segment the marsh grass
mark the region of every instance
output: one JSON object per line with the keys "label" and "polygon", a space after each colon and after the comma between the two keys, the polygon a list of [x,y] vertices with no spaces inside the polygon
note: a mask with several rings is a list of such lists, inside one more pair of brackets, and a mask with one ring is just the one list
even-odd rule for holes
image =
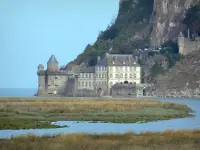
{"label": "marsh grass", "polygon": [[[0,119],[1,123],[0,124],[0,129],[34,129],[49,128],[60,128],[60,126],[56,125],[52,125],[51,122],[43,122],[35,120],[25,119],[12,119],[2,118],[4,119]],[[66,125],[65,127],[67,127]]]}
{"label": "marsh grass", "polygon": [[43,136],[39,137],[39,136],[30,135],[13,138],[9,140],[0,140],[0,149],[3,150],[44,150],[79,150],[83,149],[92,150],[130,150],[134,149],[141,150],[169,150],[174,150],[178,149],[183,150],[198,150],[200,146],[200,130],[196,130],[194,131],[167,131],[160,133],[155,133],[147,132],[139,134],[132,133],[118,134],[100,134],[102,135],[94,134],[80,134],[82,133],[75,134],[63,135],[47,136]]}
{"label": "marsh grass", "polygon": [[[158,101],[144,100],[129,100],[121,99],[123,100],[111,99],[101,99],[95,98],[91,99],[65,98],[67,99],[59,98],[0,98],[0,127],[5,126],[7,124],[2,125],[1,119],[10,119],[18,121],[17,118],[32,120],[43,121],[58,121],[62,120],[79,121],[99,121],[121,123],[134,123],[140,121],[144,122],[160,120],[166,120],[174,118],[180,118],[192,116],[189,113],[193,111],[185,105],[173,103],[162,102]],[[9,125],[8,128],[12,128]]]}

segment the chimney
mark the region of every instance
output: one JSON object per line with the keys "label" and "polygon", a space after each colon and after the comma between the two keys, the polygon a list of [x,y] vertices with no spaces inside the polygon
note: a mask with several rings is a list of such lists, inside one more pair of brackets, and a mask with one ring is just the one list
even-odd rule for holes
{"label": "chimney", "polygon": [[188,39],[190,39],[190,29],[188,29]]}
{"label": "chimney", "polygon": [[136,59],[136,63],[138,63],[138,56],[136,56],[135,59]]}
{"label": "chimney", "polygon": [[102,59],[101,58],[99,55],[97,58],[97,62],[98,62]]}

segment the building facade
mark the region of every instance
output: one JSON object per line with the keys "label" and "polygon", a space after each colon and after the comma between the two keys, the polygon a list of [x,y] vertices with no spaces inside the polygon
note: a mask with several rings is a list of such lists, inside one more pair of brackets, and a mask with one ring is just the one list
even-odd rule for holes
{"label": "building facade", "polygon": [[182,55],[186,55],[194,51],[200,50],[200,37],[195,37],[192,39],[190,38],[190,34],[188,30],[188,37],[185,37],[181,31],[178,38],[179,53]]}
{"label": "building facade", "polygon": [[141,81],[141,68],[136,59],[131,55],[111,54],[107,53],[102,59],[99,57],[96,65],[94,66],[87,67],[87,65],[73,66],[69,70],[63,69],[59,69],[57,59],[52,55],[47,63],[47,70],[44,70],[44,66],[40,64],[38,67],[38,91],[37,96],[49,95],[70,96],[107,96],[112,94],[111,89],[113,85],[121,83],[128,83],[138,85],[140,85]]}

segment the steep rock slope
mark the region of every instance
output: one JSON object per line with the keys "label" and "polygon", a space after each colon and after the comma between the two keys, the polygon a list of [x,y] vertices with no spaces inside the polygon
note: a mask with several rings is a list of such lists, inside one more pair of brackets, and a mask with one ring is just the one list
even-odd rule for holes
{"label": "steep rock slope", "polygon": [[185,10],[189,8],[191,5],[195,5],[199,0],[154,0],[153,20],[153,30],[151,34],[151,39],[150,41],[152,46],[158,46],[163,43],[169,40],[172,40],[177,37],[180,31],[183,27],[182,20],[184,18]]}
{"label": "steep rock slope", "polygon": [[158,46],[164,42],[172,39],[176,39],[181,29],[182,25],[181,21],[184,16],[186,8],[187,9],[192,5],[196,4],[200,0],[119,0],[119,10],[118,15],[114,23],[108,26],[106,30],[101,32],[95,43],[92,45],[88,44],[85,49],[84,52],[77,56],[77,58],[69,64],[80,64],[83,62],[89,63],[90,66],[96,64],[97,55],[102,56],[107,52],[116,53],[131,53],[137,48],[144,48],[150,46]]}
{"label": "steep rock slope", "polygon": [[166,73],[157,77],[154,82],[155,84],[155,93],[153,93],[157,96],[165,96],[184,97],[194,97],[192,96],[200,97],[200,51],[195,51],[195,52],[188,54],[184,59],[179,62]]}

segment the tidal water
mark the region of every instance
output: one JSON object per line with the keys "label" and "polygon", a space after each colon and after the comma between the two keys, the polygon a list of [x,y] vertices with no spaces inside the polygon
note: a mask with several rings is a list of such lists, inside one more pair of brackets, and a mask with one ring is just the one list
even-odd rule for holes
{"label": "tidal water", "polygon": [[108,123],[93,123],[87,122],[65,121],[61,121],[55,122],[52,124],[63,125],[68,125],[69,127],[70,128],[49,129],[41,129],[19,130],[0,130],[0,138],[9,138],[21,135],[29,134],[42,135],[50,135],[74,133],[96,133],[100,134],[105,133],[120,133],[133,132],[138,133],[147,131],[156,132],[161,132],[167,130],[180,130],[185,129],[187,130],[200,129],[200,100],[182,99],[159,99],[154,98],[155,100],[159,100],[163,101],[180,103],[188,105],[191,108],[196,112],[194,113],[196,116],[192,118],[188,118],[174,119],[162,121],[152,122],[140,124],[133,123],[133,124]]}
{"label": "tidal water", "polygon": [[34,95],[35,93],[36,95],[37,89],[25,88],[24,88],[0,88],[0,97],[33,97]]}

